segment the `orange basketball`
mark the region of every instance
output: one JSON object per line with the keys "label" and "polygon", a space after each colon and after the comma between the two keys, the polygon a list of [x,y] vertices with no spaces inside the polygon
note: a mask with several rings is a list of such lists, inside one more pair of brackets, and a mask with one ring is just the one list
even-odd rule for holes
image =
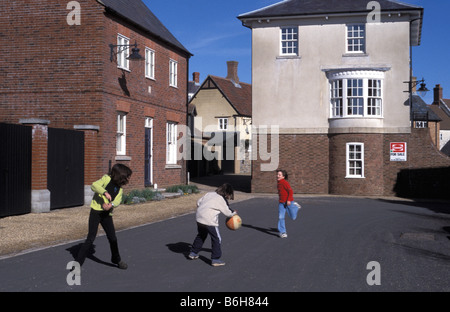
{"label": "orange basketball", "polygon": [[226,222],[226,226],[231,230],[236,230],[240,228],[242,224],[242,220],[237,214],[229,218],[227,218]]}

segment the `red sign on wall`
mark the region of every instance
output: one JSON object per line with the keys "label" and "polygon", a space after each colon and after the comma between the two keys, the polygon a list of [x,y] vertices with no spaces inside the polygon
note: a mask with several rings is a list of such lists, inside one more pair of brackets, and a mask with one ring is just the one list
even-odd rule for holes
{"label": "red sign on wall", "polygon": [[407,159],[407,143],[405,142],[391,142],[390,145],[390,160],[393,161],[406,161]]}

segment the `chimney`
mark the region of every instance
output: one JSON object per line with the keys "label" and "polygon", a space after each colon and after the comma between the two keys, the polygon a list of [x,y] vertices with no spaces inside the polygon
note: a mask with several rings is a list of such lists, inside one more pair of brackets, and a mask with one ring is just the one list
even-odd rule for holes
{"label": "chimney", "polygon": [[239,82],[239,80],[237,72],[238,62],[236,61],[227,61],[228,71],[226,79],[228,79],[233,80],[237,85]]}
{"label": "chimney", "polygon": [[198,85],[200,81],[200,73],[198,72],[194,72],[193,75],[193,79],[195,83],[196,84]]}
{"label": "chimney", "polygon": [[439,85],[441,84],[437,84],[435,88],[434,89],[434,99],[432,104],[435,105],[439,105],[440,101],[443,97],[443,88]]}

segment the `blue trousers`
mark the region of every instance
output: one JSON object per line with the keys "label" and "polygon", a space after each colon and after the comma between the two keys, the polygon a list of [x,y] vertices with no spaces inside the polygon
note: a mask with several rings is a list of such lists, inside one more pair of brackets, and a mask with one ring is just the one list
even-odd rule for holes
{"label": "blue trousers", "polygon": [[278,231],[281,233],[286,233],[285,217],[286,213],[287,212],[289,216],[294,221],[297,217],[298,208],[296,206],[292,205],[292,201],[290,206],[288,206],[283,203],[279,203],[278,209],[279,213],[278,227]]}
{"label": "blue trousers", "polygon": [[212,244],[211,249],[212,247],[212,251],[211,258],[213,260],[218,259],[222,256],[221,247],[221,239],[218,227],[212,226],[208,226],[197,222],[198,233],[192,245],[191,252],[198,254],[200,251],[208,235],[210,235]]}

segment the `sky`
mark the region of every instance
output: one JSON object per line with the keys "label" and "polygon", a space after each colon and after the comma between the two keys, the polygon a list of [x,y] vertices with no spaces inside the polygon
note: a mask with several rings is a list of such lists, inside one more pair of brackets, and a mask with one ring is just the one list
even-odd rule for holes
{"label": "sky", "polygon": [[[226,77],[227,73],[227,66],[226,62],[231,60],[239,62],[238,69],[238,75],[241,82],[251,83],[251,30],[243,26],[237,16],[273,4],[280,2],[280,0],[194,0],[190,1],[182,0],[142,0],[179,41],[193,54],[189,61],[189,79],[192,80],[192,72],[200,72],[200,83],[210,75]],[[421,46],[413,47],[413,75],[420,79],[425,79],[426,86],[430,90],[424,99],[427,104],[431,104],[433,100],[433,89],[437,83],[443,88],[444,98],[450,99],[450,20],[448,16],[450,9],[450,0],[402,0],[401,2],[424,7],[424,17]]]}

